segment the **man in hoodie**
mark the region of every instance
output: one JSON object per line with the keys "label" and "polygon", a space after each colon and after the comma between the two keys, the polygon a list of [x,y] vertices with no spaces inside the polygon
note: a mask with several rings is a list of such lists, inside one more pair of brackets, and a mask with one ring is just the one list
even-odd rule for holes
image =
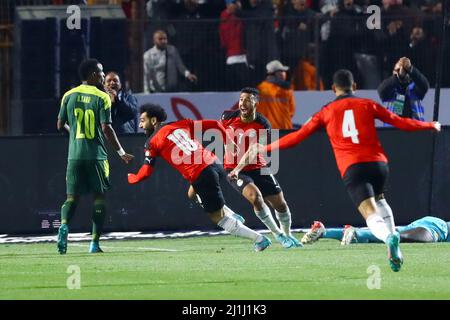
{"label": "man in hoodie", "polygon": [[424,107],[422,102],[429,88],[429,83],[425,76],[411,63],[410,59],[406,57],[401,57],[395,65],[392,76],[386,79],[379,85],[378,90],[379,96],[388,110],[402,117],[423,121],[425,120],[424,113]]}

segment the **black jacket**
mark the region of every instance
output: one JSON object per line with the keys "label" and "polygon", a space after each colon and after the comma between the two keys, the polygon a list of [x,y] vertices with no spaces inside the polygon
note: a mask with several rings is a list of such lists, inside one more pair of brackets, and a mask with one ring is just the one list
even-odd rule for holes
{"label": "black jacket", "polygon": [[112,103],[111,110],[112,121],[112,125],[116,133],[136,133],[138,124],[137,121],[138,112],[137,99],[132,95],[131,91],[120,90],[114,103]]}
{"label": "black jacket", "polygon": [[414,66],[409,74],[411,79],[410,83],[401,83],[398,78],[394,75],[384,80],[378,87],[378,93],[383,103],[387,104],[388,110],[393,111],[391,103],[396,99],[397,94],[405,95],[404,107],[401,116],[421,120],[424,118],[424,113],[423,106],[421,102],[424,98],[429,88],[429,83],[425,76]]}
{"label": "black jacket", "polygon": [[[378,90],[379,95],[382,101],[386,101],[394,98],[396,92],[404,94],[406,90],[407,84],[401,84],[397,77],[393,75],[385,80],[379,85]],[[422,101],[429,88],[429,83],[427,79],[414,65],[410,74],[411,80],[415,85],[414,92],[419,99]]]}

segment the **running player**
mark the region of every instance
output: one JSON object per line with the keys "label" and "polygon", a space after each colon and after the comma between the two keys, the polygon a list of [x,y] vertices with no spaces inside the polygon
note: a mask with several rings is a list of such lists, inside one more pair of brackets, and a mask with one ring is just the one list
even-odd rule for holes
{"label": "running player", "polygon": [[333,90],[337,97],[334,101],[325,106],[308,121],[301,129],[287,135],[265,147],[260,145],[250,148],[247,154],[230,174],[234,179],[241,168],[260,151],[270,151],[289,148],[298,144],[320,128],[325,128],[330,140],[341,176],[352,200],[365,220],[369,228],[376,237],[387,244],[390,267],[395,272],[399,271],[403,263],[403,258],[399,246],[400,236],[395,230],[394,217],[391,209],[384,197],[385,185],[388,174],[388,160],[377,136],[375,118],[407,131],[428,130],[428,129],[440,131],[440,124],[436,122],[424,122],[400,117],[390,112],[377,103],[369,99],[358,98],[352,94],[356,89],[352,73],[347,70],[338,70],[333,77]]}
{"label": "running player", "polygon": [[[243,168],[239,175],[238,179],[229,179],[230,184],[252,204],[255,214],[266,226],[272,233],[276,239],[284,248],[299,247],[303,245],[291,233],[291,214],[280,186],[273,174],[267,175],[262,174],[261,170],[267,166],[267,164],[263,156],[259,155],[254,164],[250,164]],[[259,99],[259,93],[257,89],[248,87],[241,90],[239,102],[239,110],[233,111],[225,111],[221,118],[221,122],[227,131],[231,131],[236,143],[240,149],[240,153],[242,156],[248,148],[250,144],[267,139],[271,126],[270,122],[262,115],[256,111],[257,106]],[[237,159],[237,155],[230,152],[230,147],[225,154],[224,169],[229,172],[235,168],[240,159]],[[280,225],[281,230],[277,225],[273,218],[271,211],[266,202],[274,209],[278,221]]]}
{"label": "running player", "polygon": [[[416,242],[423,243],[446,242],[450,242],[449,232],[450,228],[450,222],[446,222],[439,218],[431,216],[427,216],[414,221],[406,226],[395,227],[399,233],[402,242]],[[362,229],[347,225],[343,228],[325,228],[322,222],[315,220],[311,228],[305,235],[305,242],[302,238],[302,242],[310,244],[321,238],[333,239],[340,240],[342,245],[348,245],[352,243],[377,243],[382,242],[368,229]]]}
{"label": "running player", "polygon": [[224,142],[226,131],[219,122],[214,120],[194,121],[187,119],[166,124],[162,123],[166,120],[167,115],[163,108],[157,105],[147,104],[140,107],[140,128],[144,129],[149,138],[145,146],[145,161],[137,174],[128,174],[128,180],[129,184],[135,184],[150,176],[154,169],[156,157],[161,157],[179,172],[192,186],[195,192],[200,196],[204,210],[208,213],[211,220],[216,224],[233,235],[251,239],[255,242],[254,247],[255,251],[261,251],[267,248],[271,243],[270,239],[246,227],[241,221],[237,220],[230,208],[224,208],[225,202],[219,181],[227,176],[222,167],[216,163],[218,159],[213,153],[203,147],[201,143],[195,139],[194,127],[201,126],[201,130],[214,129],[220,130]]}
{"label": "running player", "polygon": [[105,77],[102,66],[96,59],[89,59],[82,62],[79,67],[80,76],[82,81],[81,85],[66,92],[62,99],[57,124],[58,130],[68,130],[70,135],[66,178],[67,198],[61,209],[61,224],[58,234],[57,248],[60,254],[65,254],[67,250],[67,241],[70,221],[76,209],[80,196],[86,194],[94,194],[94,204],[92,238],[89,249],[90,253],[102,252],[99,243],[106,212],[105,207],[105,192],[110,188],[109,177],[110,171],[104,139],[104,136],[117,152],[124,162],[128,163],[134,157],[124,151],[111,125],[111,101],[109,95],[97,88],[102,87]]}

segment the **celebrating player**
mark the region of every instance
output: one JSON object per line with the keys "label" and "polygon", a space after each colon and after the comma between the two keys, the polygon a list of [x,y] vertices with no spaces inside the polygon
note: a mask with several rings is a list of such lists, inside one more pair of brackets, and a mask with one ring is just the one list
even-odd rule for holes
{"label": "celebrating player", "polygon": [[[446,222],[439,218],[431,216],[427,216],[414,221],[406,226],[396,228],[400,235],[401,242],[433,243],[436,242],[450,242],[450,222]],[[343,228],[326,228],[321,221],[315,221],[310,229],[305,235],[308,240],[306,243],[310,244],[321,238],[333,239],[340,240],[342,245],[348,245],[352,243],[376,243],[381,241],[368,229],[362,229],[347,225]]]}
{"label": "celebrating player", "polygon": [[102,252],[99,243],[105,216],[105,192],[110,188],[109,177],[109,164],[107,158],[107,152],[104,141],[104,136],[117,152],[124,162],[128,163],[134,157],[124,151],[111,125],[111,101],[109,95],[97,88],[102,87],[105,77],[102,66],[96,59],[89,59],[82,62],[79,67],[80,76],[82,81],[81,85],[66,92],[62,99],[57,124],[58,130],[67,130],[70,134],[66,178],[67,198],[61,209],[61,225],[59,229],[57,245],[60,254],[65,254],[67,250],[68,226],[77,206],[81,194],[94,193],[94,204],[92,238],[89,249],[90,253]]}
{"label": "celebrating player", "polygon": [[[267,175],[262,174],[261,170],[267,166],[265,159],[260,154],[254,164],[250,164],[243,168],[237,179],[229,179],[230,184],[252,204],[256,216],[264,223],[274,236],[285,248],[298,247],[302,246],[300,242],[291,233],[291,214],[280,186],[273,174]],[[239,147],[241,154],[248,148],[250,143],[267,139],[271,125],[269,121],[262,115],[256,111],[259,95],[258,90],[254,88],[245,88],[241,90],[239,101],[239,110],[235,111],[225,111],[221,118],[221,122],[225,129],[234,132],[235,142]],[[236,155],[230,152],[228,148],[225,154],[224,168],[229,172],[235,168],[240,159],[236,159]],[[275,211],[277,219],[280,223],[281,231],[274,220],[270,209],[265,202],[269,203]]]}
{"label": "celebrating player", "polygon": [[177,170],[193,186],[194,190],[201,198],[204,209],[209,215],[210,219],[216,224],[233,235],[251,239],[255,242],[254,247],[255,251],[261,251],[267,248],[271,243],[270,239],[246,227],[241,221],[237,220],[229,208],[224,208],[225,202],[219,181],[226,177],[226,173],[221,166],[216,163],[217,157],[211,152],[203,147],[199,141],[195,139],[194,128],[199,127],[203,130],[212,129],[220,130],[224,142],[226,131],[219,122],[214,120],[194,121],[187,119],[166,124],[162,123],[166,120],[167,115],[163,108],[157,105],[147,104],[140,107],[140,128],[144,129],[149,138],[145,146],[145,161],[137,174],[128,174],[128,183],[134,184],[150,176],[154,169],[156,157],[161,157]]}
{"label": "celebrating player", "polygon": [[[291,233],[291,214],[283,195],[281,188],[273,175],[265,175],[260,171],[268,165],[263,156],[258,156],[256,163],[247,165],[240,174],[238,179],[229,179],[230,184],[252,204],[256,215],[267,227],[272,233],[277,241],[281,243],[284,248],[301,247],[302,245]],[[262,115],[255,110],[259,99],[259,94],[257,89],[248,87],[241,90],[239,102],[239,110],[235,111],[225,111],[221,118],[221,123],[234,139],[235,144],[239,147],[239,154],[243,155],[250,144],[267,139],[271,126],[268,120]],[[232,148],[226,148],[224,167],[228,172],[234,169],[239,160],[238,155],[232,152]],[[274,220],[270,209],[265,202],[269,203],[275,211],[282,230],[278,226]],[[201,203],[201,199],[196,198],[196,195],[191,187],[188,194],[191,199],[197,202]]]}
{"label": "celebrating player", "polygon": [[325,106],[317,113],[299,130],[287,135],[265,147],[260,145],[250,148],[237,167],[230,174],[234,179],[244,165],[257,155],[257,151],[270,151],[289,148],[298,144],[320,128],[325,127],[330,140],[341,176],[352,200],[362,215],[374,236],[387,244],[390,267],[395,272],[399,271],[403,263],[403,258],[399,246],[400,236],[395,230],[394,217],[391,209],[384,197],[385,183],[388,176],[388,160],[377,136],[375,124],[375,118],[407,131],[430,130],[440,131],[440,122],[424,122],[400,117],[390,112],[377,103],[369,99],[358,98],[352,94],[356,88],[352,73],[347,70],[338,70],[333,77],[333,90],[337,97],[334,101]]}

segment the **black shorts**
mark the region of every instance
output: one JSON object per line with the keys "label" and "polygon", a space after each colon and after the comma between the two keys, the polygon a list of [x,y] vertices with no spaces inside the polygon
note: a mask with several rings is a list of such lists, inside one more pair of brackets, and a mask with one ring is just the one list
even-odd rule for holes
{"label": "black shorts", "polygon": [[385,192],[385,186],[389,173],[389,168],[387,163],[383,162],[367,162],[365,163],[358,163],[351,166],[347,169],[344,175],[343,180],[347,190],[352,200],[358,208],[361,202],[371,197],[377,196]]}
{"label": "black shorts", "polygon": [[261,192],[264,199],[267,196],[279,194],[282,190],[279,184],[275,178],[273,174],[267,175],[261,174],[261,169],[254,169],[256,170],[244,171],[240,172],[237,180],[234,180],[227,177],[228,180],[232,187],[240,193],[242,194],[244,188],[250,183],[254,183],[258,188]]}
{"label": "black shorts", "polygon": [[216,164],[212,164],[204,169],[200,174],[196,180],[192,184],[192,186],[201,199],[204,210],[208,213],[214,212],[220,209],[224,206],[225,202],[222,190],[220,185],[220,181],[227,175],[221,165]]}

